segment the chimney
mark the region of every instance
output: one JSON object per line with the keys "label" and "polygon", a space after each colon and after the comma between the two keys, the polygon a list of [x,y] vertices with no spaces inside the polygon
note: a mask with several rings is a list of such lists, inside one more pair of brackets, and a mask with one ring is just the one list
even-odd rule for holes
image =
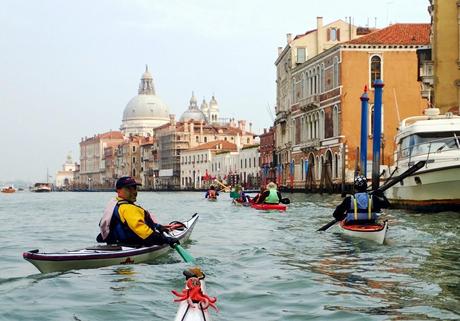
{"label": "chimney", "polygon": [[252,122],[250,122],[249,125],[249,132],[253,133],[252,132]]}
{"label": "chimney", "polygon": [[266,134],[267,133],[267,129],[265,127],[263,133]]}
{"label": "chimney", "polygon": [[291,33],[287,33],[286,35],[287,41],[288,46],[292,41],[292,34]]}
{"label": "chimney", "polygon": [[323,18],[321,17],[317,17],[317,21],[316,40],[316,50],[315,55],[320,54],[323,50],[323,44],[325,41],[326,40],[324,35],[323,28]]}
{"label": "chimney", "polygon": [[278,56],[282,53],[283,49],[283,47],[278,47]]}
{"label": "chimney", "polygon": [[170,120],[170,124],[173,126],[174,126],[176,125],[175,116],[174,114],[170,114],[169,116]]}
{"label": "chimney", "polygon": [[317,30],[320,30],[323,26],[323,17],[317,17]]}

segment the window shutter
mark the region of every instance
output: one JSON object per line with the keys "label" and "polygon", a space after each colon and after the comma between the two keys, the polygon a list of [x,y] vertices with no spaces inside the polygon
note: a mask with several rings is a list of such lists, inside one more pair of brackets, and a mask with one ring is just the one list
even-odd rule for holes
{"label": "window shutter", "polygon": [[340,29],[337,29],[336,33],[337,31],[337,41],[340,41]]}
{"label": "window shutter", "polygon": [[332,30],[328,29],[327,30],[327,41],[330,41],[330,31]]}

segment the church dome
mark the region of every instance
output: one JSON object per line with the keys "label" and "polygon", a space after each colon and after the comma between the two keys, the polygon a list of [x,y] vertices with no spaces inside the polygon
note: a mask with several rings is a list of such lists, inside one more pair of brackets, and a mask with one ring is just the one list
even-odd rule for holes
{"label": "church dome", "polygon": [[194,121],[206,121],[207,120],[205,114],[199,109],[197,104],[197,100],[194,94],[194,92],[192,92],[192,96],[190,100],[190,104],[187,110],[184,112],[180,118],[180,122],[185,122],[193,120]]}
{"label": "church dome", "polygon": [[201,110],[197,109],[189,109],[185,111],[180,118],[180,121],[183,122],[192,121],[190,120],[197,121],[206,121],[207,120],[205,115]]}
{"label": "church dome", "polygon": [[139,86],[138,95],[134,97],[129,101],[124,110],[121,128],[122,131],[125,136],[131,135],[139,135],[143,136],[152,134],[153,129],[169,122],[169,114],[170,114],[168,106],[163,102],[161,98],[156,95],[153,82],[153,78],[146,65],[146,69],[142,76],[140,85]]}
{"label": "church dome", "polygon": [[147,95],[141,94],[132,98],[127,105],[124,111],[123,116],[123,122],[131,119],[162,119],[169,120],[169,109],[165,103],[156,95]]}

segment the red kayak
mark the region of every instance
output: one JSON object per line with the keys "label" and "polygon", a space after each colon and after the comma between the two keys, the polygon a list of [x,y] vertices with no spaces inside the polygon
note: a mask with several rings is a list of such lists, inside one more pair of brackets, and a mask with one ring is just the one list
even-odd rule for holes
{"label": "red kayak", "polygon": [[258,210],[263,210],[267,211],[272,210],[282,211],[286,211],[287,207],[286,205],[282,204],[269,204],[265,203],[263,204],[251,204],[251,207]]}

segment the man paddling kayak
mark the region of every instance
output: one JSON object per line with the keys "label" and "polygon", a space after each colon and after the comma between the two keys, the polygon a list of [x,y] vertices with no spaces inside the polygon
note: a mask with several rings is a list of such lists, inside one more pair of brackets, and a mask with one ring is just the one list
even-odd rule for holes
{"label": "man paddling kayak", "polygon": [[367,193],[367,180],[364,176],[358,175],[354,181],[355,194],[345,198],[341,204],[337,206],[333,214],[334,218],[338,221],[345,220],[345,224],[371,224],[375,223],[378,217],[377,214],[383,208],[388,208],[390,204],[382,192],[375,192],[372,194]]}
{"label": "man paddling kayak", "polygon": [[219,196],[219,194],[216,190],[215,186],[213,185],[212,184],[207,192],[206,191],[205,198],[212,199],[217,199],[217,196]]}
{"label": "man paddling kayak", "polygon": [[149,212],[135,203],[137,199],[137,186],[142,185],[135,181],[132,177],[126,176],[117,180],[116,185],[116,191],[117,193],[116,202],[109,203],[108,207],[113,206],[111,215],[110,210],[105,214],[100,223],[101,232],[97,237],[96,241],[111,244],[119,243],[127,245],[146,246],[151,246],[157,244],[168,244],[172,246],[178,242],[177,238],[169,237],[164,235],[169,229],[153,221]]}
{"label": "man paddling kayak", "polygon": [[277,186],[274,182],[270,182],[267,186],[267,190],[264,191],[258,199],[257,204],[263,204],[261,203],[272,204],[279,204],[282,198],[281,193],[277,190]]}

